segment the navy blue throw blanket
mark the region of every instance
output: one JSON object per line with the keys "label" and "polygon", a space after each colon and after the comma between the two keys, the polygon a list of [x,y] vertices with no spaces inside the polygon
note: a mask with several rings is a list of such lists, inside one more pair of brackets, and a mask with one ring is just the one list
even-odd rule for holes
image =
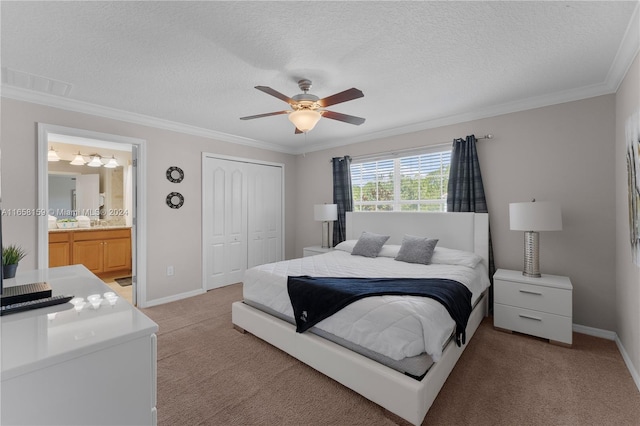
{"label": "navy blue throw blanket", "polygon": [[400,295],[421,296],[431,298],[441,303],[447,310],[456,323],[455,339],[458,346],[465,343],[466,339],[465,332],[467,323],[472,309],[471,304],[471,293],[467,287],[454,280],[435,278],[345,278],[327,277],[289,276],[287,284],[289,296],[291,301],[297,326],[296,331],[302,333],[340,310],[349,304],[365,297],[387,295]]}

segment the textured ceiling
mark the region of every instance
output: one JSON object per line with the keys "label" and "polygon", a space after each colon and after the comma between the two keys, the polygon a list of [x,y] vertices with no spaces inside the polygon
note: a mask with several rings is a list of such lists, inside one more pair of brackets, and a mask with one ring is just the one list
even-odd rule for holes
{"label": "textured ceiling", "polygon": [[[506,112],[614,92],[638,48],[637,34],[638,2],[144,2],[0,2],[1,34],[2,95],[156,125],[159,118],[163,126],[265,148],[297,153]],[[361,127],[323,118],[308,135],[296,135],[285,114],[242,122],[238,117],[288,109],[285,103],[252,87],[266,85],[289,96],[300,93],[296,82],[303,77],[313,80],[312,93],[322,98],[355,86],[364,92],[364,98],[332,106],[329,110],[367,118]]]}

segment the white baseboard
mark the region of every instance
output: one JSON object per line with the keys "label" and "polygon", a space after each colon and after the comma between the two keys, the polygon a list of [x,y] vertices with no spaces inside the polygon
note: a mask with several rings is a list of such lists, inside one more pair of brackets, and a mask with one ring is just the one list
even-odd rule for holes
{"label": "white baseboard", "polygon": [[183,293],[163,298],[150,300],[145,303],[144,306],[138,306],[142,308],[146,308],[163,304],[184,299],[187,298],[203,294],[206,291],[203,289],[200,289],[189,292]]}
{"label": "white baseboard", "polygon": [[613,331],[606,330],[590,327],[577,324],[573,324],[573,331],[580,333],[609,340],[616,340],[617,336],[615,332]]}
{"label": "white baseboard", "polygon": [[629,371],[639,391],[640,391],[640,376],[634,366],[629,356],[617,335],[616,336],[615,341],[618,348]]}
{"label": "white baseboard", "polygon": [[573,324],[573,331],[584,334],[609,340],[613,340],[616,344],[631,375],[639,391],[640,391],[640,376],[638,373],[621,341],[616,333],[612,331],[589,327],[577,324]]}

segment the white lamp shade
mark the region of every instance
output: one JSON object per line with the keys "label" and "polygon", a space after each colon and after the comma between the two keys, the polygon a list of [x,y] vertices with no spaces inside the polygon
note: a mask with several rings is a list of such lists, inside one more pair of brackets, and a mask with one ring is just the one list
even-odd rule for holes
{"label": "white lamp shade", "polygon": [[302,109],[289,113],[288,117],[291,122],[296,126],[296,128],[305,133],[313,129],[321,117],[320,113],[314,110]]}
{"label": "white lamp shade", "polygon": [[106,168],[115,168],[119,166],[119,164],[115,158],[116,157],[112,157],[108,162],[108,163],[103,166]]}
{"label": "white lamp shade", "polygon": [[314,220],[319,221],[333,221],[337,220],[337,204],[321,204],[319,205],[314,205]]}
{"label": "white lamp shade", "polygon": [[49,148],[51,149],[48,152],[48,161],[51,162],[56,162],[60,160],[60,158],[57,153],[53,148]]}
{"label": "white lamp shade", "polygon": [[520,231],[557,231],[562,230],[562,225],[561,210],[559,205],[553,202],[533,201],[534,202],[509,203],[510,229]]}
{"label": "white lamp shade", "polygon": [[79,152],[70,163],[72,165],[83,165],[86,163],[83,157]]}
{"label": "white lamp shade", "polygon": [[90,167],[100,167],[104,164],[101,161],[100,157],[96,155],[92,159],[87,165]]}

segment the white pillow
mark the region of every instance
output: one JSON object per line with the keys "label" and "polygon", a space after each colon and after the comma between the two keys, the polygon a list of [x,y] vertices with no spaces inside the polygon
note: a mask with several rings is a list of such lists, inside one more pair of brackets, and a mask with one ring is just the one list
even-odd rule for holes
{"label": "white pillow", "polygon": [[[388,257],[395,258],[399,251],[400,245],[386,244],[382,246],[381,250],[378,254],[378,257]],[[345,240],[334,247],[334,249],[343,251],[351,253],[354,247],[358,240]]]}
{"label": "white pillow", "polygon": [[342,242],[341,242],[334,247],[334,249],[344,251],[350,253],[352,252],[353,248],[357,242],[357,240],[346,240]]}
{"label": "white pillow", "polygon": [[384,244],[378,256],[379,257],[386,257],[395,258],[398,254],[401,246],[399,245],[390,245]]}
{"label": "white pillow", "polygon": [[[437,246],[431,259],[431,264],[445,264],[466,266],[472,268],[482,261],[481,257],[475,253],[442,247]],[[378,255],[378,257],[386,257],[395,258],[399,252],[401,245],[385,244]],[[358,240],[346,240],[335,246],[335,250],[340,250],[351,253]]]}
{"label": "white pillow", "polygon": [[443,264],[458,265],[473,268],[482,261],[482,257],[474,253],[465,251],[440,247],[436,247],[430,262],[433,264]]}

